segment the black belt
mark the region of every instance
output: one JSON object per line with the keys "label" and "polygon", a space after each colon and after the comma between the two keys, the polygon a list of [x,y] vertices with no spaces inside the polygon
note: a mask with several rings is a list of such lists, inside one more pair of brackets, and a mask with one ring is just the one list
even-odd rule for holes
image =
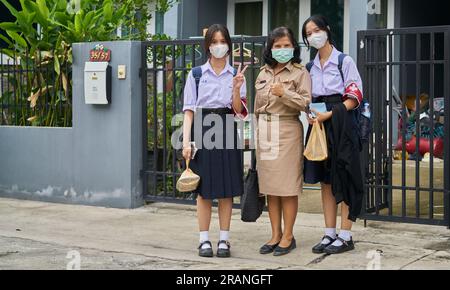
{"label": "black belt", "polygon": [[206,108],[201,109],[199,110],[204,114],[216,114],[221,115],[230,114],[234,111],[232,109],[228,108],[216,108],[212,109]]}
{"label": "black belt", "polygon": [[328,104],[341,103],[343,102],[341,94],[333,94],[335,95],[324,96],[320,96],[316,98],[313,98],[313,103],[326,103]]}

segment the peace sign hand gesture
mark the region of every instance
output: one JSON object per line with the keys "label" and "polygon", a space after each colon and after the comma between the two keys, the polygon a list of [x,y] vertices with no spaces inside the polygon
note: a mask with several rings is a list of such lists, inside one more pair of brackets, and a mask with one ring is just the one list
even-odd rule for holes
{"label": "peace sign hand gesture", "polygon": [[240,63],[239,65],[236,76],[233,79],[233,89],[236,90],[240,90],[245,80],[245,78],[244,74],[246,70],[248,67],[248,65],[243,68],[245,69],[241,70],[242,65]]}

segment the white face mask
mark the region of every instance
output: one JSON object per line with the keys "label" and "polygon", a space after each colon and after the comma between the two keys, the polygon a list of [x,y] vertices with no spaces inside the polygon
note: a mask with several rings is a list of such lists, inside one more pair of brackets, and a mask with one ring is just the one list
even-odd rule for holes
{"label": "white face mask", "polygon": [[328,39],[328,37],[327,32],[323,31],[319,31],[321,32],[313,33],[312,35],[307,38],[310,45],[311,46],[317,49],[320,49],[324,47]]}
{"label": "white face mask", "polygon": [[225,57],[229,50],[229,48],[227,44],[220,44],[216,45],[213,45],[209,47],[210,52],[214,57],[219,59]]}

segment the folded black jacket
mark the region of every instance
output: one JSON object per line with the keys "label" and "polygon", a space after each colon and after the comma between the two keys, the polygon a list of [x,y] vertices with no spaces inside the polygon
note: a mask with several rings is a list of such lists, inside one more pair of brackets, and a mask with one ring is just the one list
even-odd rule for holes
{"label": "folded black jacket", "polygon": [[350,207],[350,213],[348,219],[355,222],[358,217],[361,213],[364,190],[362,173],[361,169],[360,158],[361,147],[357,131],[357,126],[354,116],[354,112],[348,111],[343,103],[333,106],[331,125],[328,135],[330,160],[332,190],[338,204],[344,202]]}

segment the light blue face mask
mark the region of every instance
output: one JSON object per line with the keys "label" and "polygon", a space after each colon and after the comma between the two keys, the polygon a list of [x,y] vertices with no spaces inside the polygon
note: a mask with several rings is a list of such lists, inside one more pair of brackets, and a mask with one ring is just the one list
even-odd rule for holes
{"label": "light blue face mask", "polygon": [[294,56],[294,48],[284,48],[280,49],[272,49],[272,57],[279,63],[284,64],[290,61]]}

